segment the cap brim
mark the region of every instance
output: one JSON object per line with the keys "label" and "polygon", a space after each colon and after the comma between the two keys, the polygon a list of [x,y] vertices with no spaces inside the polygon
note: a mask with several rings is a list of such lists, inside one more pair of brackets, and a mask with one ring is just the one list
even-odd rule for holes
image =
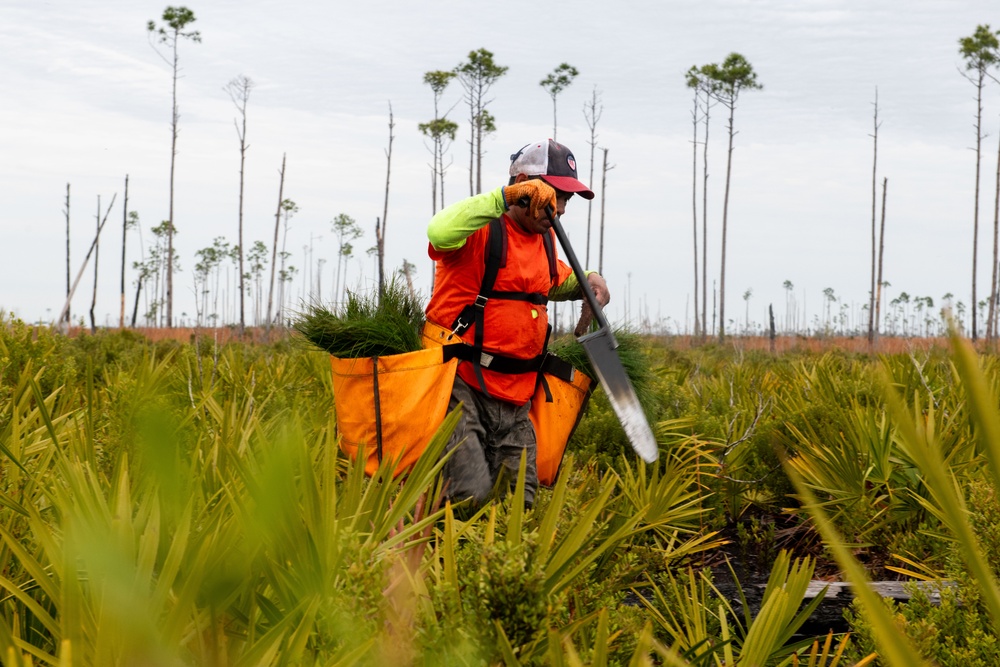
{"label": "cap brim", "polygon": [[589,200],[594,198],[594,193],[589,189],[579,180],[570,176],[561,176],[543,175],[539,177],[557,190],[578,194],[585,199]]}

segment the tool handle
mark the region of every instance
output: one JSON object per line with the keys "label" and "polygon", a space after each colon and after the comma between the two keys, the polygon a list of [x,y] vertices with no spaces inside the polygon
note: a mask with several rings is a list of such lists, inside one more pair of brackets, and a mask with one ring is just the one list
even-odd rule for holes
{"label": "tool handle", "polygon": [[556,215],[549,205],[546,210],[553,228],[571,266],[586,300],[590,307],[598,324],[599,328],[607,330],[611,338],[613,348],[617,348],[617,341],[615,341],[613,333],[601,307],[597,300],[592,288],[561,224],[560,216]]}

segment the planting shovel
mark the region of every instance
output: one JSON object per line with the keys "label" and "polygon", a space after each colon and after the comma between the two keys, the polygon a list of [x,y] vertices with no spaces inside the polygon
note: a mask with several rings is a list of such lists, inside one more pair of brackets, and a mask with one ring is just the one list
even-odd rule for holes
{"label": "planting shovel", "polygon": [[611,328],[561,225],[560,218],[548,207],[547,211],[554,230],[578,281],[599,328],[594,332],[577,337],[585,350],[617,417],[622,425],[631,445],[641,459],[650,464],[658,459],[658,445],[616,350],[618,345]]}

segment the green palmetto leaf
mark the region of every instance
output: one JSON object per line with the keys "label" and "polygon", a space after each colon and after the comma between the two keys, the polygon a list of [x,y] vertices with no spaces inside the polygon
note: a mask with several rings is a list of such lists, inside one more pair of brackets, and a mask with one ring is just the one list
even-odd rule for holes
{"label": "green palmetto leaf", "polygon": [[[9,596],[24,604],[52,635],[59,636],[59,624],[41,604],[28,592],[37,589],[49,600],[59,600],[59,582],[47,568],[48,560],[44,551],[37,554],[30,553],[16,536],[11,533],[7,527],[0,525],[0,535],[15,559],[25,571],[28,577],[26,583],[20,584],[0,575],[0,588],[5,589]],[[44,525],[43,520],[33,511],[32,521],[33,525]]]}
{"label": "green palmetto leaf", "polygon": [[592,667],[603,667],[607,665],[609,648],[608,646],[609,638],[608,616],[607,609],[603,608],[599,611],[597,631],[594,640],[592,663]]}
{"label": "green palmetto leaf", "polygon": [[[244,652],[237,663],[237,667],[262,667],[272,664],[275,658],[282,649],[285,639],[293,630],[294,623],[299,616],[295,613],[287,613],[276,623],[248,650]],[[302,605],[307,604],[304,600]]]}
{"label": "green palmetto leaf", "polygon": [[791,560],[787,552],[781,551],[773,566],[764,594],[761,608],[748,629],[741,648],[740,663],[748,665],[762,664],[767,660],[795,650],[795,646],[789,647],[788,643],[823,600],[823,595],[818,595],[798,613],[814,570],[814,563],[810,558]]}
{"label": "green palmetto leaf", "polygon": [[583,663],[571,640],[566,642],[564,646],[561,642],[560,633],[550,627],[547,632],[549,639],[548,643],[547,664],[551,667],[566,667],[567,664],[573,667],[583,667]]}
{"label": "green palmetto leaf", "polygon": [[[834,635],[831,630],[821,644],[820,639],[814,640],[808,649],[809,653],[804,667],[838,667],[844,652],[850,643],[849,635],[843,635],[834,648],[833,643]],[[800,658],[802,651],[791,656],[779,664],[779,667],[796,666],[800,665]],[[870,662],[877,654],[873,653],[852,667],[862,667]]]}
{"label": "green palmetto leaf", "polygon": [[498,646],[503,662],[506,667],[521,667],[522,663],[518,659],[512,646],[501,624],[498,620],[494,620],[494,625],[496,632]]}
{"label": "green palmetto leaf", "polygon": [[616,532],[593,545],[593,532],[595,522],[604,510],[615,488],[615,479],[610,476],[603,481],[600,493],[583,510],[564,536],[561,543],[550,557],[545,568],[545,576],[549,593],[557,593],[572,582],[576,575],[585,569],[606,551],[615,546],[623,539],[632,532],[641,519],[641,515],[628,518]]}
{"label": "green palmetto leaf", "polygon": [[975,433],[980,449],[986,456],[993,479],[994,486],[1000,489],[1000,416],[997,409],[997,397],[994,391],[989,387],[977,361],[976,355],[970,344],[952,333],[951,342],[957,371],[964,388]]}
{"label": "green palmetto leaf", "polygon": [[696,573],[689,567],[684,572],[686,584],[678,580],[679,576],[668,570],[667,574],[670,596],[665,595],[660,585],[655,583],[647,574],[648,589],[652,592],[653,601],[640,594],[638,598],[653,620],[670,636],[672,648],[685,656],[688,660],[701,664],[717,651],[716,638],[709,634],[709,619],[711,615],[708,594],[708,585],[703,575]]}
{"label": "green palmetto leaf", "polygon": [[[954,475],[941,458],[933,434],[925,430],[923,412],[918,404],[912,414],[897,396],[891,394],[889,402],[900,430],[900,435],[908,443],[911,453],[918,462],[939,517],[954,535],[962,557],[978,584],[983,600],[995,622],[1000,626],[1000,587],[979,545],[970,523],[963,496],[959,490]],[[925,409],[930,421],[934,412],[933,405],[927,405]],[[973,387],[970,393],[976,392]]]}
{"label": "green palmetto leaf", "polygon": [[892,616],[879,597],[868,585],[868,579],[863,568],[843,542],[838,533],[821,508],[813,494],[796,470],[785,462],[785,469],[826,544],[851,583],[854,592],[872,625],[876,640],[883,656],[892,667],[931,667],[909,642],[905,634],[895,625]]}
{"label": "green palmetto leaf", "polygon": [[518,474],[508,516],[508,524],[507,541],[513,546],[519,546],[521,542],[524,514],[527,450],[522,450],[519,463]]}
{"label": "green palmetto leaf", "polygon": [[[453,591],[459,591],[460,589],[455,552],[456,541],[455,520],[451,504],[447,502],[445,506],[444,532],[442,541],[442,553],[445,581]],[[456,596],[459,608],[461,608],[460,596]]]}
{"label": "green palmetto leaf", "polygon": [[572,465],[568,462],[564,462],[562,473],[558,476],[539,526],[538,558],[543,561],[547,561],[555,542],[559,518],[564,506]]}
{"label": "green palmetto leaf", "polygon": [[661,474],[659,464],[648,466],[641,461],[635,468],[626,460],[622,460],[621,484],[622,492],[620,502],[625,503],[625,509],[619,511],[626,515],[640,514],[642,518],[641,530],[654,532],[661,550],[669,557],[676,559],[720,546],[725,541],[713,539],[717,532],[700,532],[698,522],[704,510],[701,505],[705,497],[692,484],[692,468],[697,465],[689,459],[670,460]]}

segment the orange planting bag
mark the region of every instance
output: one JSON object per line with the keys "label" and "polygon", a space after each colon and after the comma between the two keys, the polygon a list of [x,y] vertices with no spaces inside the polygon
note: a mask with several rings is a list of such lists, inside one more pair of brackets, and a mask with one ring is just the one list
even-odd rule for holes
{"label": "orange planting bag", "polygon": [[380,357],[346,359],[331,357],[337,428],[342,451],[352,460],[356,458],[359,448],[364,446],[366,473],[370,476],[376,473],[383,458],[392,461],[393,477],[405,472],[414,465],[445,418],[459,360],[444,361],[442,346],[407,353]]}
{"label": "orange planting bag", "polygon": [[542,381],[538,386],[532,399],[529,416],[535,428],[537,445],[536,466],[539,483],[551,487],[556,480],[568,440],[577,426],[582,416],[591,392],[592,380],[584,373],[576,371],[571,383],[547,373],[543,375],[543,382],[547,384],[552,400],[549,402]]}

